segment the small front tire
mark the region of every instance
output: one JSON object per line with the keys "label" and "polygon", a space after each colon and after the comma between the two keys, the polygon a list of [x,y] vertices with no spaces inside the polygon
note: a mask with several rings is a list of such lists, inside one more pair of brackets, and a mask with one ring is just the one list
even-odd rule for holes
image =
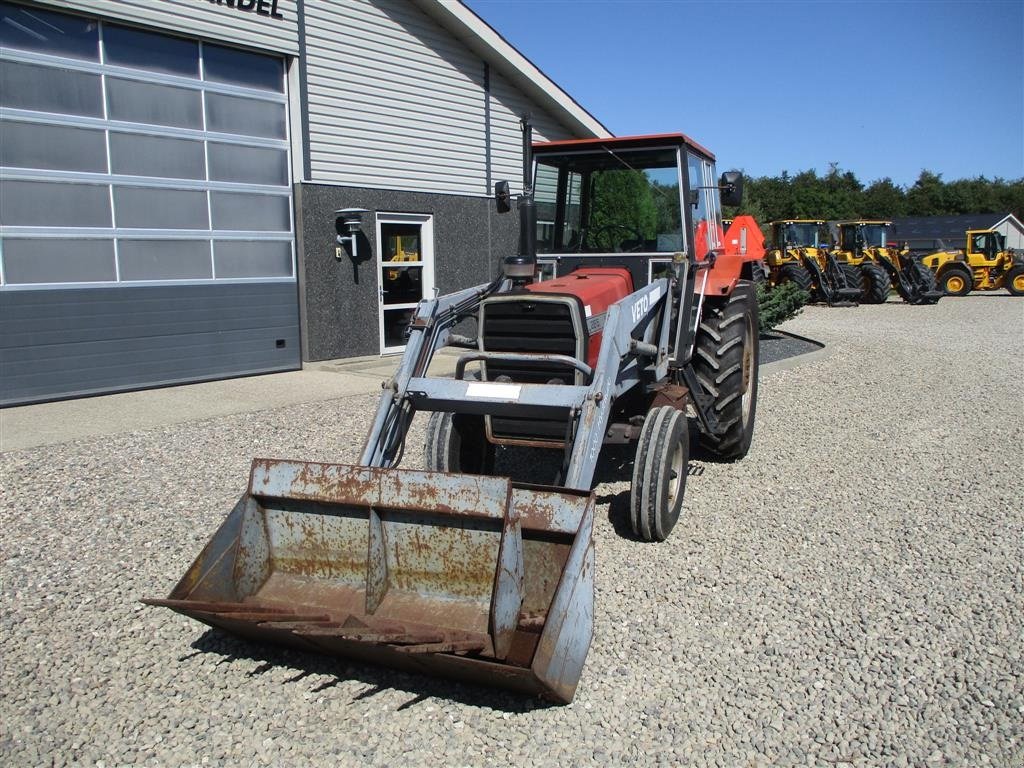
{"label": "small front tire", "polygon": [[654,407],[647,413],[638,441],[634,467],[630,500],[630,523],[635,536],[645,541],[665,541],[678,519],[682,506],[688,469],[689,453],[688,423],[684,412],[668,406]]}
{"label": "small front tire", "polygon": [[430,471],[484,475],[492,473],[495,454],[495,446],[488,442],[484,434],[484,417],[433,411],[427,425],[424,453],[426,469]]}

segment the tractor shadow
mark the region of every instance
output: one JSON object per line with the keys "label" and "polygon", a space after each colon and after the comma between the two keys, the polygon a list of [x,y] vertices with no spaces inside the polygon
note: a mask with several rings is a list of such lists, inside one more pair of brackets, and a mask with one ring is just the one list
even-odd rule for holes
{"label": "tractor shadow", "polygon": [[443,702],[452,702],[514,714],[521,714],[560,706],[537,697],[497,688],[400,670],[345,658],[302,651],[275,645],[259,644],[225,633],[218,629],[209,629],[191,644],[194,653],[186,654],[178,661],[184,661],[201,654],[211,654],[222,657],[216,664],[252,666],[245,675],[254,678],[283,670],[294,673],[276,685],[307,685],[311,694],[321,693],[347,682],[363,683],[366,687],[351,697],[351,703],[371,698],[389,690],[408,694],[408,699],[396,707],[397,710],[413,709],[432,699]]}

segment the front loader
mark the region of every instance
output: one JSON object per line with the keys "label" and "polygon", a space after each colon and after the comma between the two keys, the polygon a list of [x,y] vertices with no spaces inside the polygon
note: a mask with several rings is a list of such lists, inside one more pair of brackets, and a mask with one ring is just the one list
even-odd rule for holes
{"label": "front loader", "polygon": [[1024,296],[1024,256],[1018,251],[1006,248],[1004,235],[995,230],[983,230],[970,230],[966,232],[966,246],[965,250],[943,249],[923,256],[920,261],[935,274],[939,287],[949,296],[963,296],[973,290],[988,291],[1004,288],[1013,296]]}
{"label": "front loader", "polygon": [[[524,129],[524,192],[517,197],[521,242],[495,281],[419,303],[397,372],[384,389],[358,466],[256,458],[245,494],[167,599],[147,600],[243,637],[510,688],[566,704],[574,696],[593,633],[595,468],[604,444],[636,444],[630,507],[631,529],[641,541],[663,541],[679,519],[687,476],[691,421],[706,451],[726,461],[741,458],[750,446],[756,409],[758,358],[757,307],[751,283],[740,279],[743,260],[721,248],[720,203],[738,204],[743,177],[733,171],[716,180],[712,155],[681,134],[532,144]],[[563,455],[556,485],[534,485],[492,475],[494,447],[505,445],[558,447]],[[417,412],[428,413],[425,472],[400,468],[409,427]],[[427,376],[433,354],[445,345],[464,348],[452,379]],[[498,183],[495,196],[499,212],[513,205],[508,183]],[[465,320],[475,321],[475,336],[457,334]]]}
{"label": "front loader", "polygon": [[861,300],[866,303],[884,303],[892,286],[897,292],[905,302],[916,305],[934,304],[945,294],[937,288],[934,274],[908,251],[900,250],[892,240],[892,223],[887,221],[855,220],[835,223],[837,249],[836,257],[846,265],[860,270],[862,294]]}
{"label": "front loader", "polygon": [[824,221],[795,219],[771,222],[772,243],[766,259],[769,270],[769,282],[773,286],[788,282],[793,283],[809,294],[814,301],[822,301],[831,306],[852,306],[861,298],[861,291],[858,273],[840,263],[830,251]]}

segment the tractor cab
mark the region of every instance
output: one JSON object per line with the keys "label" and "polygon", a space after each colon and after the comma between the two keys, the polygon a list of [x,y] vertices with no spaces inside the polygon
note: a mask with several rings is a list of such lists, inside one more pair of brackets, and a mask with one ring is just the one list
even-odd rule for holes
{"label": "tractor cab", "polygon": [[[704,265],[711,258],[724,258],[721,206],[738,204],[743,178],[734,171],[717,178],[713,155],[681,133],[652,136],[578,140],[534,144],[534,196],[537,217],[536,240],[540,278],[563,276],[579,268],[621,266],[629,270],[634,286],[643,286],[670,267],[676,254],[685,254],[692,266]],[[743,275],[738,261],[732,282]]]}

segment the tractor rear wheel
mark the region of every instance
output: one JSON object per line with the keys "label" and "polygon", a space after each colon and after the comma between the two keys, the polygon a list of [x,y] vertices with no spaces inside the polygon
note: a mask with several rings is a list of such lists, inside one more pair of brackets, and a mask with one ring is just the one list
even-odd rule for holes
{"label": "tractor rear wheel", "polygon": [[688,425],[685,412],[668,406],[654,407],[647,413],[638,441],[633,473],[630,501],[630,523],[635,536],[645,541],[664,541],[678,520],[684,496],[689,458]]}
{"label": "tractor rear wheel", "polygon": [[426,469],[430,471],[475,474],[490,474],[493,470],[495,447],[485,438],[483,417],[441,412],[432,412],[427,425],[424,453]]}
{"label": "tractor rear wheel", "polygon": [[892,286],[890,277],[883,268],[872,262],[865,261],[860,268],[864,289],[862,295],[862,303],[879,304],[886,301]]}
{"label": "tractor rear wheel", "polygon": [[782,266],[779,271],[778,284],[790,282],[809,294],[813,293],[812,279],[806,268],[799,264],[790,263]]}
{"label": "tractor rear wheel", "polygon": [[1014,296],[1024,296],[1024,265],[1012,267],[1006,276],[1005,285],[1009,293]]}
{"label": "tractor rear wheel", "polygon": [[955,266],[950,268],[944,272],[941,278],[940,286],[947,296],[963,296],[970,292],[973,287],[973,277],[967,269]]}
{"label": "tractor rear wheel", "polygon": [[740,459],[748,452],[752,439],[758,387],[758,356],[759,352],[758,309],[753,287],[749,282],[740,280],[730,297],[707,298],[697,331],[693,363],[697,378],[705,392],[713,398],[713,409],[720,426],[719,434],[701,434],[700,443],[718,458],[729,461]]}

